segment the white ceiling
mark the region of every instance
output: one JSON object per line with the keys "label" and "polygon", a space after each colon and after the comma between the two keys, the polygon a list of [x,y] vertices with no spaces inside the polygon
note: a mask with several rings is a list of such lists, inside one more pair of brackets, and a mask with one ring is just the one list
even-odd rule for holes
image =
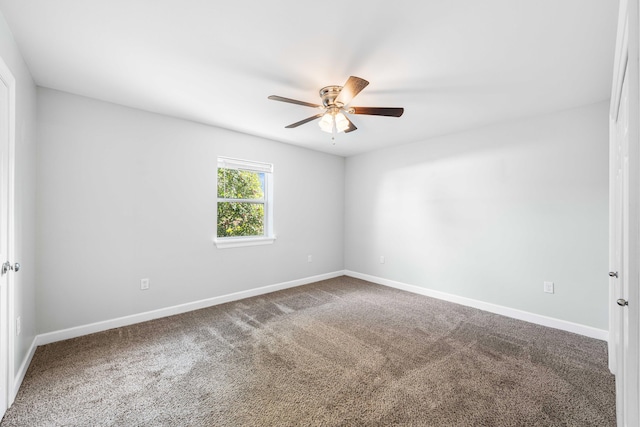
{"label": "white ceiling", "polygon": [[[0,0],[0,8],[38,85],[230,129],[345,156],[499,122],[588,104],[608,99],[610,91],[618,2],[614,0],[482,0],[364,1],[248,0],[227,1],[199,0]],[[402,118],[351,116],[358,130],[349,134],[339,134],[335,147],[314,121],[292,130],[283,127],[317,113],[311,108],[267,100],[273,94],[319,104],[318,90],[325,85],[342,85],[350,74],[370,80],[370,85],[351,103],[358,106],[405,107]]]}

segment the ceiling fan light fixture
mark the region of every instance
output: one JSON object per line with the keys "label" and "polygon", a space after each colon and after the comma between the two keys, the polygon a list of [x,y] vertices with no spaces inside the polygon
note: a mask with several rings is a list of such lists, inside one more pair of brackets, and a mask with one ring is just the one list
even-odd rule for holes
{"label": "ceiling fan light fixture", "polygon": [[335,111],[329,111],[325,114],[324,114],[319,122],[319,126],[324,132],[331,133],[337,132],[335,133],[343,132],[349,128],[349,121],[342,112],[333,110]]}

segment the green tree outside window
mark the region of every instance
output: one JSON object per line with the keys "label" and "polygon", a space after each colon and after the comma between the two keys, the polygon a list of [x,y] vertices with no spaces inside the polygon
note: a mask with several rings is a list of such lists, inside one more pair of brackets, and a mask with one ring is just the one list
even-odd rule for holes
{"label": "green tree outside window", "polygon": [[265,208],[264,187],[265,173],[233,169],[218,168],[218,176],[217,237],[260,236],[264,235]]}

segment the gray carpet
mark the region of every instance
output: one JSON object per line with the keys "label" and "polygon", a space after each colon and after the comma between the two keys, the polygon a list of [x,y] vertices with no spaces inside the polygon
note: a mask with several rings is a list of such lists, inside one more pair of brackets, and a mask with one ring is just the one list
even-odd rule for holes
{"label": "gray carpet", "polygon": [[346,277],[335,279],[39,347],[13,406],[9,409],[0,426],[455,426],[615,426],[614,380],[607,368],[606,343]]}

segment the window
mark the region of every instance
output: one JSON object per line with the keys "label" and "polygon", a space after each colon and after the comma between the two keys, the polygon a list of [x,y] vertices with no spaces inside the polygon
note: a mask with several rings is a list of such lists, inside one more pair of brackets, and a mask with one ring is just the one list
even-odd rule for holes
{"label": "window", "polygon": [[273,243],[275,239],[272,232],[272,177],[273,165],[258,162],[219,157],[217,171],[217,229],[215,242],[217,247],[221,248],[267,244]]}

